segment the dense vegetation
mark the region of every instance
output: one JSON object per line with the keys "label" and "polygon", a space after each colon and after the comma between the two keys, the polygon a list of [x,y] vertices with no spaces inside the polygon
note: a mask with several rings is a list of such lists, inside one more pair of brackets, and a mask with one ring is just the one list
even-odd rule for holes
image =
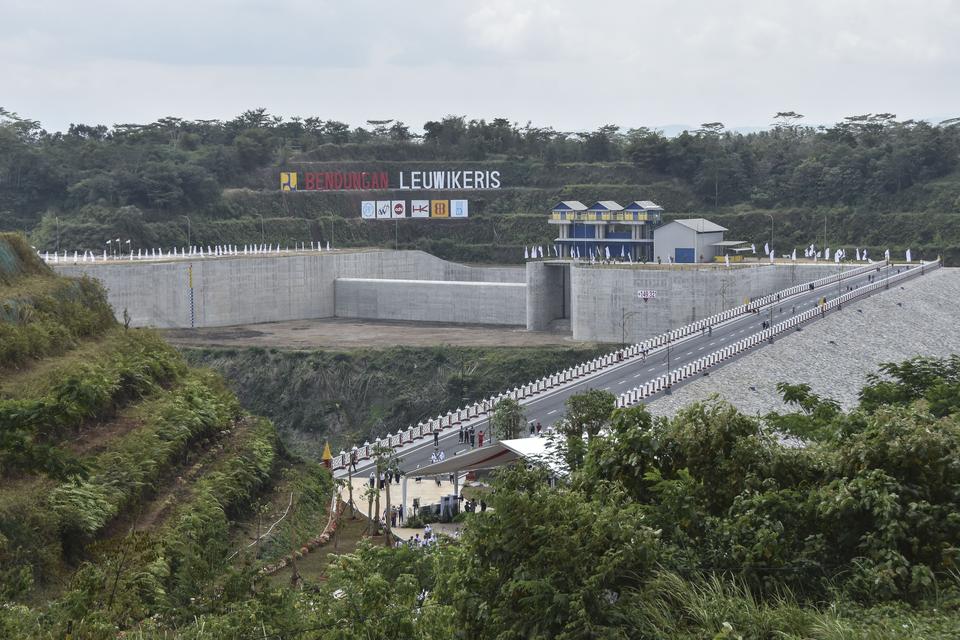
{"label": "dense vegetation", "polygon": [[[960,357],[884,365],[863,390],[859,406],[848,414],[804,385],[780,385],[796,413],[748,417],[718,399],[690,406],[671,418],[653,418],[642,408],[612,409],[609,393],[593,392],[572,398],[552,451],[567,471],[550,487],[548,466],[510,467],[493,477],[488,512],[468,514],[461,538],[418,550],[363,544],[297,585],[263,576],[261,566],[291,552],[323,526],[332,483],[329,472],[288,457],[271,422],[245,413],[217,376],[188,368],[177,353],[149,332],[96,323],[82,333],[63,319],[63,341],[18,357],[0,371],[0,637],[151,638],[624,638],[945,638],[960,635]],[[30,290],[67,291],[18,238],[3,236],[0,246],[10,258],[0,290],[0,303],[30,304]],[[483,368],[453,367],[460,353],[437,350],[432,355],[457,374],[436,375],[437,398],[487,392]],[[289,355],[298,366],[313,367],[372,355]],[[486,366],[510,366],[502,354],[463,352]],[[268,539],[252,544],[263,520],[277,524]],[[10,314],[0,324],[29,325],[30,315]],[[97,309],[104,293],[92,285],[87,300]],[[803,447],[783,445],[782,432],[804,439]],[[426,352],[409,351],[403,357],[422,366]],[[535,366],[521,356],[517,369]]]}
{"label": "dense vegetation", "polygon": [[[138,563],[151,560],[147,573],[124,572],[115,592],[114,564],[85,565],[82,583],[43,612],[16,605],[0,608],[0,629],[12,636],[55,636],[70,619],[80,637],[111,637],[117,628],[136,630],[140,637],[176,637],[373,638],[817,638],[827,639],[946,638],[960,634],[960,580],[957,573],[960,499],[960,395],[956,394],[960,361],[919,359],[885,366],[862,393],[860,406],[848,414],[801,386],[783,387],[784,396],[799,408],[794,414],[747,417],[718,399],[690,406],[671,418],[652,418],[642,406],[603,413],[607,398],[587,396],[574,399],[576,411],[554,444],[557,458],[571,464],[554,488],[546,465],[513,466],[495,474],[488,512],[469,514],[461,537],[426,548],[392,548],[370,544],[335,559],[322,580],[309,580],[296,589],[194,555],[171,564],[163,554],[132,552]],[[208,517],[203,495],[220,495],[213,481],[202,484],[197,504],[163,529],[162,553],[174,555],[187,536],[199,535],[219,553],[225,528],[212,500]],[[804,448],[784,446],[774,428],[809,434]],[[219,570],[222,577],[198,593],[185,581]],[[251,483],[257,470],[243,469]],[[582,440],[571,456],[572,438]]]}
{"label": "dense vegetation", "polygon": [[609,348],[470,348],[444,346],[427,348],[366,349],[346,352],[208,348],[182,350],[187,360],[194,365],[213,368],[223,376],[248,411],[270,418],[277,426],[286,445],[299,454],[316,459],[327,440],[336,449],[394,432],[489,396],[609,352]]}
{"label": "dense vegetation", "polygon": [[[280,444],[272,423],[245,413],[217,375],[189,368],[179,354],[154,333],[117,326],[99,285],[57,277],[40,262],[21,237],[3,233],[0,239],[0,331],[5,349],[0,364],[0,637],[111,637],[149,617],[188,620],[190,606],[216,589],[235,567],[248,578],[264,563],[293,550],[324,526],[332,487],[329,472],[291,457]],[[276,517],[283,505],[295,505],[297,510],[252,550],[237,521]]]}
{"label": "dense vegetation", "polygon": [[[612,124],[591,132],[569,133],[496,119],[489,121],[452,116],[424,123],[421,135],[399,122],[387,121],[356,128],[316,117],[284,119],[257,108],[228,121],[192,121],[169,117],[150,124],[72,125],[67,132],[46,133],[39,123],[0,109],[0,229],[28,230],[37,247],[103,250],[106,239],[130,239],[135,247],[186,245],[188,229],[192,243],[238,243],[264,242],[330,241],[336,246],[398,245],[423,249],[446,258],[473,261],[519,261],[525,244],[546,243],[553,237],[542,216],[558,198],[633,200],[642,197],[660,202],[673,215],[705,214],[729,227],[734,237],[763,243],[769,236],[769,214],[774,217],[774,246],[785,248],[826,239],[827,244],[855,244],[876,249],[913,247],[914,255],[960,257],[960,179],[960,128],[956,119],[937,124],[897,119],[891,114],[856,115],[828,127],[803,126],[801,116],[791,112],[777,114],[770,129],[746,135],[725,130],[722,123],[709,123],[670,139],[648,128],[623,129]],[[281,168],[396,171],[402,168],[439,168],[453,164],[460,168],[499,168],[505,189],[470,193],[472,218],[463,222],[407,221],[397,226],[358,220],[359,195],[348,192],[279,194],[277,173]]]}

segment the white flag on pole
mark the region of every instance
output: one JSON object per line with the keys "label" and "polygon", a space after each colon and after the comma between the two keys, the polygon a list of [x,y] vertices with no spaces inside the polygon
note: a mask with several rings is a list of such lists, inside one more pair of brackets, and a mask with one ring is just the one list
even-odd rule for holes
{"label": "white flag on pole", "polygon": [[725,265],[727,267],[731,266],[730,265],[729,255],[727,254],[724,255]]}
{"label": "white flag on pole", "polygon": [[835,263],[839,264],[840,263],[841,255],[840,251],[838,250],[834,255],[835,259]]}
{"label": "white flag on pole", "polygon": [[829,260],[830,258],[830,249],[828,246],[824,251],[824,259]]}
{"label": "white flag on pole", "polygon": [[330,251],[330,243],[328,240],[326,243],[326,250],[329,251]]}
{"label": "white flag on pole", "polygon": [[529,250],[527,246],[525,246],[524,249],[524,258],[525,260],[529,260]]}
{"label": "white flag on pole", "polygon": [[861,259],[861,256],[859,248],[857,248],[855,249],[856,255],[856,261],[858,261],[858,263]]}
{"label": "white flag on pole", "polygon": [[792,254],[791,258],[794,262],[797,259],[796,248],[794,248]]}
{"label": "white flag on pole", "polygon": [[885,253],[884,254],[885,260],[889,261],[890,259],[890,253],[889,249],[885,249]]}
{"label": "white flag on pole", "polygon": [[905,258],[906,256],[906,262],[910,263],[911,261],[912,263],[912,257],[911,250],[908,248],[906,251]]}
{"label": "white flag on pole", "polygon": [[771,250],[769,253],[769,259],[771,264],[774,263],[774,251]]}
{"label": "white flag on pole", "polygon": [[606,246],[605,249],[605,256],[607,260],[609,260],[611,256],[609,246]]}
{"label": "white flag on pole", "polygon": [[770,254],[771,250],[768,243],[765,242],[764,248],[766,254]]}
{"label": "white flag on pole", "polygon": [[751,244],[751,252],[754,254],[756,254],[756,249],[755,244]]}

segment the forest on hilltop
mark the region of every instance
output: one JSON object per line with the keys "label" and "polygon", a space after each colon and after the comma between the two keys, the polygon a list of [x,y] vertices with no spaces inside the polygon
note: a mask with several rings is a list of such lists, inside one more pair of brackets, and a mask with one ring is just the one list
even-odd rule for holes
{"label": "forest on hilltop", "polygon": [[[290,244],[328,239],[336,246],[394,245],[425,249],[443,257],[471,261],[519,261],[525,244],[549,243],[552,234],[542,217],[557,198],[648,198],[662,203],[670,215],[705,215],[717,220],[740,239],[764,241],[768,213],[775,217],[777,244],[803,246],[818,239],[829,220],[828,244],[852,243],[877,249],[914,247],[915,255],[956,254],[960,249],[960,176],[960,118],[933,124],[882,113],[851,116],[831,126],[805,126],[800,113],[778,112],[769,130],[745,134],[726,130],[721,122],[712,122],[670,138],[655,130],[608,125],[589,132],[565,132],[496,118],[488,121],[452,116],[424,123],[421,134],[399,121],[379,120],[360,128],[316,117],[283,118],[255,108],[227,121],[163,118],[150,124],[71,125],[66,132],[46,132],[40,123],[0,109],[0,229],[26,231],[35,246],[45,249],[102,249],[106,239],[120,237],[140,247],[186,245],[188,229],[193,243],[247,243],[263,241]],[[452,162],[504,166],[504,189],[473,193],[469,221],[406,221],[398,233],[390,225],[363,223],[352,199],[341,193],[279,193],[276,173],[282,168],[304,166],[371,168],[421,166]]]}

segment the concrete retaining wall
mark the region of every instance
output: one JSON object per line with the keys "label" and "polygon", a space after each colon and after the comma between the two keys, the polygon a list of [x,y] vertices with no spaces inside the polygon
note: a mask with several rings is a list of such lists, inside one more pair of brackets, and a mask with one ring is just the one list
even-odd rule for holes
{"label": "concrete retaining wall", "polygon": [[[207,327],[314,318],[332,317],[335,313],[335,280],[340,277],[391,279],[460,280],[468,282],[512,282],[525,287],[525,270],[521,267],[472,267],[445,261],[420,251],[373,251],[288,254],[144,262],[86,263],[55,266],[59,273],[70,276],[88,275],[102,282],[119,320],[128,309],[132,325],[166,328]],[[191,313],[190,269],[192,269],[193,301]]]}
{"label": "concrete retaining wall", "polygon": [[[571,326],[574,339],[586,341],[620,342],[625,333],[626,342],[636,342],[741,304],[743,300],[837,273],[836,265],[757,265],[728,268],[708,266],[700,267],[653,269],[579,265],[571,268],[572,293]],[[655,290],[657,298],[645,302],[637,298],[638,290]],[[624,310],[628,314],[624,323]]]}
{"label": "concrete retaining wall", "polygon": [[387,320],[428,321],[471,324],[526,325],[526,283],[460,282],[440,281],[340,278],[335,283],[336,317]]}
{"label": "concrete retaining wall", "polygon": [[528,331],[546,331],[554,320],[568,317],[569,305],[569,280],[570,266],[560,264],[549,264],[541,262],[529,262],[526,271],[526,317],[525,324]]}

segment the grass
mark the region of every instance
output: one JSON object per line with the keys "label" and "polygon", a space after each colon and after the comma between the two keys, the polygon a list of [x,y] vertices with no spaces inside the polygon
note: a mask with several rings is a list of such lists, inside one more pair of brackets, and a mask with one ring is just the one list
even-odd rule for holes
{"label": "grass", "polygon": [[118,326],[110,328],[100,336],[90,337],[80,340],[74,348],[62,354],[35,361],[26,368],[0,379],[0,398],[30,399],[42,396],[48,392],[66,375],[76,370],[79,366],[102,360],[109,356],[122,350],[129,345],[129,334]]}
{"label": "grass", "polygon": [[[334,555],[351,553],[355,550],[362,539],[366,539],[367,520],[361,516],[352,520],[344,516],[337,535],[326,545],[319,547],[296,562],[297,570],[304,582],[309,583],[321,582],[326,579],[326,571]],[[292,567],[287,567],[268,577],[268,581],[275,586],[286,586],[290,584],[292,573]]]}

